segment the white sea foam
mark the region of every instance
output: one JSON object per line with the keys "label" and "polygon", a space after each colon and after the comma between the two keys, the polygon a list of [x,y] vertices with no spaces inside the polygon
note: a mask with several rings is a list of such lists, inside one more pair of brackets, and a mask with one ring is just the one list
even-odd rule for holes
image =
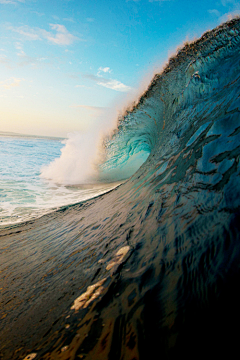
{"label": "white sea foam", "polygon": [[94,168],[94,159],[96,159],[98,152],[98,138],[99,136],[95,131],[91,132],[89,132],[69,134],[69,138],[65,141],[65,145],[61,151],[61,156],[46,166],[42,168],[41,177],[46,179],[50,179],[59,184],[85,184],[93,181],[97,176],[96,171]]}
{"label": "white sea foam", "polygon": [[32,218],[38,217],[60,207],[86,200],[99,195],[113,188],[120,183],[109,184],[103,183],[81,186],[65,186],[39,177],[41,167],[51,163],[55,158],[59,158],[61,153],[60,149],[64,146],[59,140],[16,137],[9,137],[2,136],[0,139],[0,171],[1,175],[0,180],[0,226],[3,226],[28,220]]}
{"label": "white sea foam", "polygon": [[116,108],[106,109],[106,111],[96,119],[95,125],[82,132],[77,132],[68,134],[68,139],[63,142],[64,146],[61,150],[61,156],[42,168],[41,177],[47,179],[54,181],[55,183],[67,185],[96,183],[99,179],[96,165],[101,159],[104,152],[102,140],[103,140],[104,136],[112,131],[116,125],[117,113],[116,115]]}

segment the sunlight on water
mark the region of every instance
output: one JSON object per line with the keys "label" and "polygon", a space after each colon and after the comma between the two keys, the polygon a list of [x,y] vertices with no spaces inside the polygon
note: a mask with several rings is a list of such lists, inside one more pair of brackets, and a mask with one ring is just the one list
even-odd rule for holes
{"label": "sunlight on water", "polygon": [[0,180],[0,226],[17,223],[38,217],[62,206],[79,202],[99,195],[117,186],[120,183],[104,184],[98,184],[87,186],[65,186],[40,178],[40,174],[42,166],[47,165],[61,154],[60,150],[63,146],[61,141],[52,139],[30,138],[18,136],[12,137],[0,136],[0,171],[1,175]]}

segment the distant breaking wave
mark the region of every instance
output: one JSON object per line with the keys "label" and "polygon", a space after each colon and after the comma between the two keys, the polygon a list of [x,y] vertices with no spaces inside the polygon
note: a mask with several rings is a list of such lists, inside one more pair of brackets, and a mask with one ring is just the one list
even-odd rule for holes
{"label": "distant breaking wave", "polygon": [[[240,295],[239,291],[240,273],[240,58],[240,19],[234,19],[203,35],[199,40],[185,45],[169,62],[162,73],[155,75],[147,90],[118,120],[117,128],[104,140],[102,157],[94,174],[90,174],[88,145],[98,143],[97,131],[76,154],[75,146],[80,140],[77,135],[66,143],[66,153],[46,170],[45,176],[58,176],[58,181],[82,181],[87,178],[109,181],[129,178],[113,190],[98,197],[74,205],[70,205],[35,220],[1,230],[0,277],[1,288],[0,327],[0,359],[7,359],[65,359],[108,360],[183,359],[232,358],[238,353],[240,310]],[[75,158],[86,160],[84,168]],[[92,145],[92,154],[97,156],[97,147]],[[72,166],[77,167],[74,176],[70,175]]]}

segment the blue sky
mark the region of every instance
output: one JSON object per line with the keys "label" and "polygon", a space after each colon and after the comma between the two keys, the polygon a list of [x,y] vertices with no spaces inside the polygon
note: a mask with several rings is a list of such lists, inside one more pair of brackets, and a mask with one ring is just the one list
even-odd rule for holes
{"label": "blue sky", "polygon": [[95,126],[103,112],[129,96],[140,86],[142,79],[150,79],[155,69],[159,69],[183,42],[199,37],[205,31],[213,28],[229,17],[240,13],[240,2],[232,0],[197,0],[193,1],[185,0],[127,0],[14,0],[0,0],[0,131],[11,131],[23,133],[56,136],[66,136],[68,132],[83,131]]}

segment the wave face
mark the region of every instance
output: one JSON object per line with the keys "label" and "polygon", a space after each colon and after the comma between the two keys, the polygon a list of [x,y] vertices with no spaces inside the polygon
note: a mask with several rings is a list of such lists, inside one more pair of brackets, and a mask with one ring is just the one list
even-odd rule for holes
{"label": "wave face", "polygon": [[185,46],[171,59],[162,73],[155,75],[147,91],[119,120],[118,127],[112,137],[105,140],[106,158],[100,166],[100,177],[114,179],[126,176],[147,159],[127,181],[109,193],[83,203],[70,206],[31,222],[1,231],[2,258],[0,275],[3,279],[1,307],[0,352],[2,359],[34,358],[38,359],[155,359],[157,354],[164,359],[172,359],[182,355],[186,358],[209,356],[234,355],[237,350],[238,334],[234,327],[240,320],[238,283],[240,279],[240,246],[239,242],[240,224],[240,184],[239,180],[240,132],[240,19],[235,19],[205,34],[198,40]]}
{"label": "wave face", "polygon": [[[237,49],[239,45],[238,29],[228,26],[211,32],[205,33],[201,39],[193,43],[186,44],[175,57],[171,58],[163,73],[155,75],[148,89],[135,104],[118,119],[118,126],[112,137],[105,139],[106,160],[100,167],[100,171],[110,174],[116,172],[127,163],[132,162],[132,157],[140,153],[140,159],[146,159],[150,153],[161,156],[177,146],[184,148],[184,139],[187,140],[189,134],[199,136],[198,132],[202,130],[201,126],[207,122],[214,122],[218,116],[222,117],[232,104],[232,100],[238,96],[238,89],[235,85],[231,87],[231,82],[236,82],[238,78],[238,64],[239,54]],[[131,165],[128,172],[124,174],[127,178],[131,173]],[[232,89],[228,93],[227,88]]]}

